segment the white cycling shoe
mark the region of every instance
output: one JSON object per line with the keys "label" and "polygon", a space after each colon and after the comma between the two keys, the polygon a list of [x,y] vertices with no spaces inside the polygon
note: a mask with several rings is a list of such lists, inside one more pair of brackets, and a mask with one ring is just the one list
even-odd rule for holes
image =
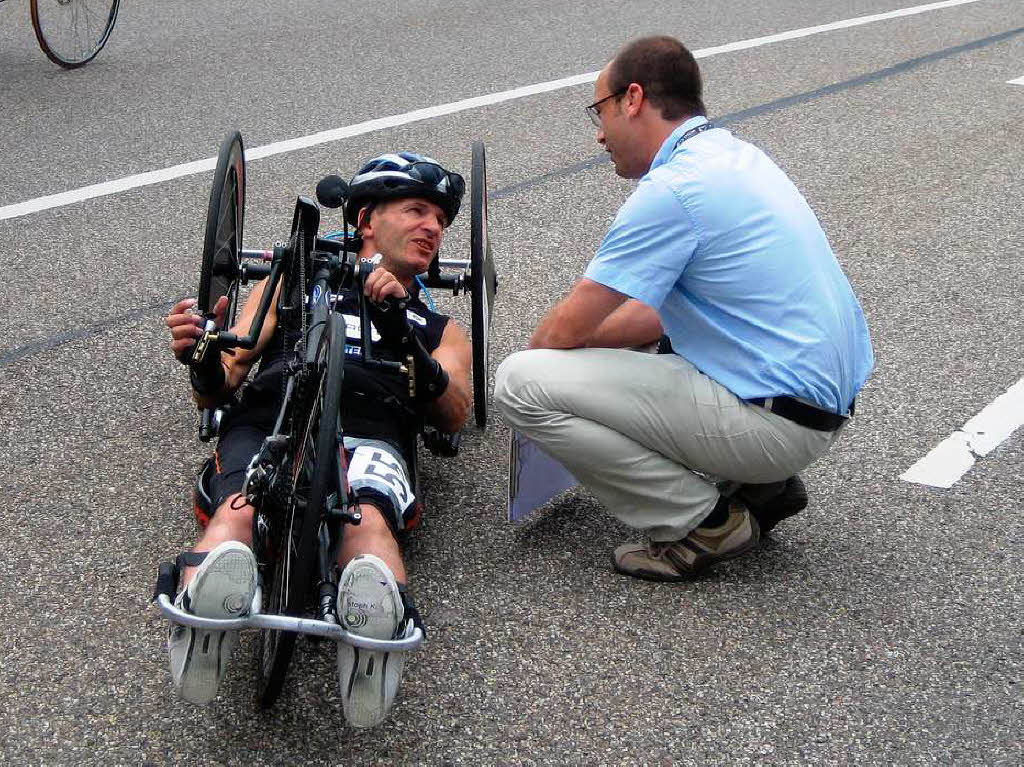
{"label": "white cycling shoe", "polygon": [[[199,566],[193,578],[175,599],[175,606],[199,617],[222,619],[236,618],[247,614],[251,606],[257,583],[257,562],[249,546],[236,541],[226,541],[210,551]],[[215,698],[232,652],[238,641],[238,631],[209,631],[172,624],[168,639],[168,648],[172,681],[175,688],[183,698],[195,704],[207,704]]]}
{"label": "white cycling shoe", "polygon": [[[370,638],[388,640],[411,635],[414,628],[412,620],[404,621],[404,606],[398,586],[390,569],[379,557],[364,553],[353,558],[343,570],[339,583],[337,610],[342,627],[351,633]],[[371,651],[338,642],[338,664],[339,680],[345,718],[352,727],[366,728],[380,724],[387,716],[394,702],[401,679],[406,652]]]}

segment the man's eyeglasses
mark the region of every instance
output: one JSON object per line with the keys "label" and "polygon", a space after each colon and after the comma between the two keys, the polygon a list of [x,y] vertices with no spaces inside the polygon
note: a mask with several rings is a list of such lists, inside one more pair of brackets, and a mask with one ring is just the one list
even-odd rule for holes
{"label": "man's eyeglasses", "polygon": [[627,85],[603,98],[596,101],[585,108],[587,114],[595,126],[601,128],[599,105],[608,100],[614,98],[619,97],[628,91],[629,86]]}

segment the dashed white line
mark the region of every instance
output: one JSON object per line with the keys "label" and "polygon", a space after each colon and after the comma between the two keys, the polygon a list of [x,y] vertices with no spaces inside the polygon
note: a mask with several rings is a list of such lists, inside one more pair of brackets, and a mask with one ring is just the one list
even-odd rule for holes
{"label": "dashed white line", "polygon": [[[253,160],[303,149],[372,132],[587,83],[595,81],[599,72],[595,71],[417,110],[261,146],[246,151],[246,160]],[[209,171],[215,167],[215,158],[208,158],[86,186],[65,192],[39,197],[22,202],[0,207],[0,220],[5,220],[166,181]],[[979,0],[944,0],[780,33],[694,51],[695,58],[705,58],[721,54],[754,48],[823,33],[983,1]]]}
{"label": "dashed white line", "polygon": [[1006,82],[1009,84],[1024,85],[1024,76],[1020,77]]}
{"label": "dashed white line", "polygon": [[974,465],[978,457],[986,456],[1024,423],[1024,377],[970,420],[959,430],[953,433],[900,476],[903,481],[943,488],[951,488]]}

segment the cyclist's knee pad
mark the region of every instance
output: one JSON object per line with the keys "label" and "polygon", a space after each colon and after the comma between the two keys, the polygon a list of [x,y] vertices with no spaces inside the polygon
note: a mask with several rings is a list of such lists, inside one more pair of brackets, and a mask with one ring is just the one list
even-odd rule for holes
{"label": "cyclist's knee pad", "polygon": [[205,461],[198,472],[194,490],[193,505],[193,511],[196,521],[202,529],[206,528],[215,511],[214,501],[211,497],[211,481],[216,470],[214,461],[211,457]]}

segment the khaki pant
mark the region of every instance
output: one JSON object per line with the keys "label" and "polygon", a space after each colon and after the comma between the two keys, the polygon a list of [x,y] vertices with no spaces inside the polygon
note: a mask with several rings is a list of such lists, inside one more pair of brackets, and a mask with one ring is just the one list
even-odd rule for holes
{"label": "khaki pant", "polygon": [[709,514],[720,497],[716,482],[764,483],[782,480],[799,472],[827,451],[839,433],[812,430],[743,401],[675,354],[657,355],[622,349],[539,350],[514,353],[498,367],[494,401],[508,423],[558,460],[620,520],[659,541],[680,540]]}

